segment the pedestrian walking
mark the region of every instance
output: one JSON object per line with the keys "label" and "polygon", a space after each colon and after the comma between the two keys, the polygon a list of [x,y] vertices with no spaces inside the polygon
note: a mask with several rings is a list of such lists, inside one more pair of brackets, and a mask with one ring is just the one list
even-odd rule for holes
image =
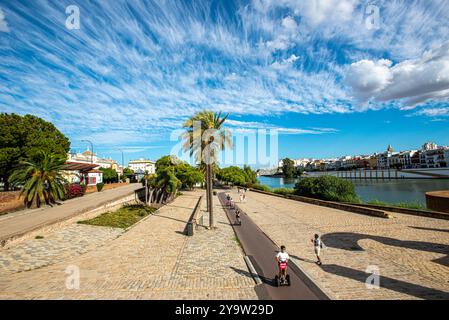
{"label": "pedestrian walking", "polygon": [[319,235],[317,234],[315,234],[313,239],[311,239],[312,244],[313,242],[314,247],[314,251],[317,258],[317,262],[315,262],[319,265],[322,265],[321,256],[320,258],[321,249],[325,248],[324,247],[324,245]]}

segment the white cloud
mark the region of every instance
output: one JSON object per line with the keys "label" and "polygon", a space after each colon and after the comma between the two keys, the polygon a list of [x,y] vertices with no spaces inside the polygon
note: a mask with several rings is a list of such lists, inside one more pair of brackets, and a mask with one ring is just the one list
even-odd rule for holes
{"label": "white cloud", "polygon": [[420,110],[414,113],[414,115],[423,115],[427,116],[432,117],[449,116],[449,107],[443,107],[439,108],[428,108]]}
{"label": "white cloud", "polygon": [[7,23],[5,15],[2,9],[0,7],[0,32],[9,32],[10,30]]}
{"label": "white cloud", "polygon": [[313,134],[311,135],[334,133],[338,131],[338,130],[331,128],[310,128],[306,129],[300,128],[290,128],[278,126],[266,123],[246,121],[231,120],[227,120],[226,124],[232,128],[230,132],[243,133],[259,129],[272,130],[276,130],[280,134]]}
{"label": "white cloud", "polygon": [[295,12],[302,16],[308,24],[315,26],[321,23],[326,22],[347,21],[351,19],[356,5],[358,1],[356,0],[320,0],[294,1],[291,2],[295,4]]}
{"label": "white cloud", "polygon": [[374,61],[368,60],[364,60],[354,63],[350,66],[346,76],[346,82],[352,89],[355,96],[363,101],[371,100],[379,102],[385,102],[399,100],[404,107],[412,107],[427,101],[445,101],[449,96],[449,42],[437,49],[425,52],[421,58],[413,60],[406,60],[393,66],[391,61],[385,60]]}
{"label": "white cloud", "polygon": [[298,26],[295,20],[295,19],[290,16],[286,16],[282,21],[282,26],[288,30],[292,32],[295,32]]}

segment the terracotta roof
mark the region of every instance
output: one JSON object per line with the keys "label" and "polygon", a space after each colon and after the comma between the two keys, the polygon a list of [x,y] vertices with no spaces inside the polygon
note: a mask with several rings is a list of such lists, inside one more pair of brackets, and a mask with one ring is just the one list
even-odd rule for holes
{"label": "terracotta roof", "polygon": [[83,172],[91,170],[99,166],[96,164],[83,163],[67,161],[63,167],[62,166],[62,170],[80,171]]}

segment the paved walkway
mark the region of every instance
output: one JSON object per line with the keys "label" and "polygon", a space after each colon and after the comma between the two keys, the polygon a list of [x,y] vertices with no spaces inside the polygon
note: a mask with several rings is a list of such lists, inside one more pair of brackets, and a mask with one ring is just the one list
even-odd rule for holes
{"label": "paved walkway", "polygon": [[[248,191],[246,203],[237,203],[264,232],[279,245],[284,244],[293,259],[317,282],[336,299],[449,299],[449,221],[393,213],[395,219],[382,219],[313,205]],[[315,265],[315,258],[310,240],[315,232],[320,234],[328,249],[322,250],[323,267]],[[378,267],[380,274],[380,289],[367,289],[365,282],[369,275],[365,272],[369,266]],[[233,191],[233,198],[238,199],[237,191]]]}
{"label": "paved walkway", "polygon": [[[247,215],[243,214],[240,217],[241,221],[240,225],[234,224],[235,231],[246,253],[251,260],[256,271],[262,282],[264,297],[276,300],[318,300],[319,298],[304,282],[293,269],[291,263],[288,269],[288,273],[291,280],[291,286],[276,287],[274,276],[279,272],[275,259],[275,255],[279,252],[279,248],[270,240]],[[226,205],[226,210],[231,221],[235,221],[235,209]],[[220,192],[219,197],[224,205],[226,204],[226,192]]]}
{"label": "paved walkway", "polygon": [[141,184],[131,184],[125,186],[97,193],[88,194],[82,197],[68,200],[59,205],[52,207],[44,207],[39,209],[25,210],[14,212],[6,215],[0,216],[0,241],[7,239],[13,236],[24,234],[40,227],[48,225],[66,219],[114,200],[119,199],[133,193],[135,189],[141,188]]}
{"label": "paved walkway", "polygon": [[115,239],[125,231],[119,228],[113,228],[99,227],[81,224],[73,224],[66,227],[47,234],[41,239],[30,239],[17,244],[7,249],[0,250],[0,273],[4,274],[28,271],[32,270],[67,260],[85,253],[89,251],[94,250],[103,245],[110,240]]}
{"label": "paved walkway", "polygon": [[[160,209],[156,214],[144,219],[115,240],[106,241],[104,245],[86,253],[51,265],[26,272],[16,273],[0,273],[0,299],[258,299],[254,289],[255,283],[248,273],[241,248],[235,240],[233,231],[216,197],[215,198],[215,210],[218,229],[212,231],[202,228],[192,237],[188,237],[183,234],[186,224],[199,197],[200,192],[185,192],[172,203]],[[80,273],[80,282],[79,289],[70,289],[70,273],[78,269]],[[68,288],[65,281],[69,281]]]}

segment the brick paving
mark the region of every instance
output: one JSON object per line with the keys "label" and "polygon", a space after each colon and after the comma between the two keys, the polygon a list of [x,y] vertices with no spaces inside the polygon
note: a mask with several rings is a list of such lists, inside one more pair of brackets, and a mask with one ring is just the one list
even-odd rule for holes
{"label": "brick paving", "polygon": [[18,244],[7,249],[0,250],[0,274],[13,273],[27,271],[64,261],[100,247],[106,242],[119,236],[125,231],[119,228],[98,227],[87,225],[73,224],[64,228],[45,235],[42,239],[32,239]]}
{"label": "brick paving", "polygon": [[[320,286],[337,299],[449,299],[449,221],[394,213],[394,219],[377,218],[265,195],[248,191],[246,203],[236,202],[270,238],[278,244],[284,244],[294,261],[304,269]],[[323,266],[319,267],[314,262],[315,258],[310,240],[315,233],[321,234],[323,241],[328,247],[322,251]],[[369,275],[365,272],[368,266],[378,266],[380,275],[380,289],[367,289],[365,283]],[[237,191],[233,191],[233,198],[238,199]]]}
{"label": "brick paving", "polygon": [[[68,257],[60,261],[56,259],[53,264],[25,272],[16,273],[0,272],[0,299],[258,299],[254,289],[255,283],[248,273],[241,249],[235,240],[233,231],[215,196],[216,219],[218,228],[214,230],[199,229],[195,236],[189,237],[182,234],[200,193],[196,192],[185,192],[172,203],[162,208],[154,215],[149,216],[114,240],[107,241],[101,246],[75,257]],[[68,289],[65,282],[70,279],[70,270],[74,267],[80,269],[80,289]],[[9,256],[21,260],[19,256]],[[32,245],[28,242],[20,245]]]}

